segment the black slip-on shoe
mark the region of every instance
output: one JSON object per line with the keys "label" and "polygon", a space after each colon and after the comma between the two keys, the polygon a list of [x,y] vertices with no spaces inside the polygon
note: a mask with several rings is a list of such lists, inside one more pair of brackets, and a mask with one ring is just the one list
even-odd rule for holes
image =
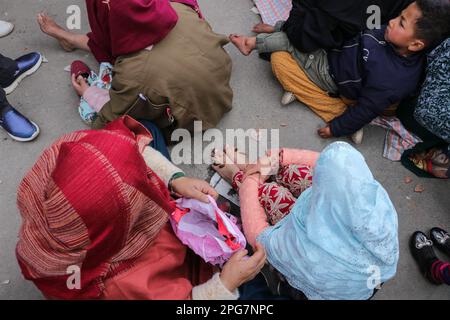
{"label": "black slip-on shoe", "polygon": [[440,282],[435,281],[432,277],[430,272],[432,263],[438,259],[436,255],[433,248],[433,243],[422,231],[417,231],[413,233],[410,239],[410,249],[412,254],[414,258],[418,264],[422,274],[431,282],[435,284],[440,284]]}
{"label": "black slip-on shoe", "polygon": [[449,256],[450,256],[450,234],[446,231],[440,228],[436,227],[435,227],[430,230],[430,237],[436,247],[443,252]]}

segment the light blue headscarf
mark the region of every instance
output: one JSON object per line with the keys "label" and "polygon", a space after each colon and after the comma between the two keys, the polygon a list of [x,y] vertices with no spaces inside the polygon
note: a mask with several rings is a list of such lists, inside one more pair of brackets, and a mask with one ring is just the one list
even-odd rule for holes
{"label": "light blue headscarf", "polygon": [[386,191],[373,177],[362,155],[348,143],[338,142],[330,145],[321,154],[315,169],[312,186],[299,197],[291,212],[275,226],[269,228],[259,235],[257,239],[266,249],[269,262],[284,275],[291,285],[301,291],[310,299],[367,299],[372,296],[375,285],[387,281],[395,275],[399,256],[397,213]]}

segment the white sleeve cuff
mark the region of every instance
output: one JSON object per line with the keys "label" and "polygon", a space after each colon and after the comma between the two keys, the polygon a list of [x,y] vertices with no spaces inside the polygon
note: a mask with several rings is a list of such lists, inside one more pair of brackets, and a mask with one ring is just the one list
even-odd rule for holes
{"label": "white sleeve cuff", "polygon": [[167,186],[172,177],[175,173],[184,172],[173,164],[165,157],[158,151],[148,146],[144,148],[143,157],[148,167],[150,167],[160,179],[164,181]]}
{"label": "white sleeve cuff", "polygon": [[195,300],[237,300],[239,297],[239,293],[237,288],[234,292],[231,292],[225,287],[220,279],[220,273],[215,273],[211,279],[204,283],[193,288],[192,291],[192,299]]}

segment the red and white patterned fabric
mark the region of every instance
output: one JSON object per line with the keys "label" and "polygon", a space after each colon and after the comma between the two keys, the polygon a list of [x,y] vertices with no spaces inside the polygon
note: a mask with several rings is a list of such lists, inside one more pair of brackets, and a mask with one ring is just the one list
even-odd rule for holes
{"label": "red and white patterned fabric", "polygon": [[308,166],[296,165],[289,165],[287,166],[281,167],[281,169],[276,177],[276,181],[281,185],[289,189],[295,198],[298,198],[305,190],[311,186],[312,182],[312,168]]}
{"label": "red and white patterned fabric", "polygon": [[[287,215],[291,210],[300,194],[312,185],[313,170],[310,166],[300,165],[288,165],[286,166],[280,167],[278,174],[274,177],[276,182],[267,182],[260,185],[258,194],[260,203],[265,210],[269,223],[274,225]],[[242,183],[244,174],[241,170],[234,176],[232,185],[235,190],[238,191]]]}
{"label": "red and white patterned fabric", "polygon": [[387,129],[386,133],[384,146],[383,151],[383,157],[384,157],[392,161],[400,161],[402,154],[407,150],[412,148],[422,140],[414,134],[408,131],[403,125],[398,118],[394,117],[383,117],[381,116],[374,119],[371,123],[371,125],[379,126],[383,128]]}

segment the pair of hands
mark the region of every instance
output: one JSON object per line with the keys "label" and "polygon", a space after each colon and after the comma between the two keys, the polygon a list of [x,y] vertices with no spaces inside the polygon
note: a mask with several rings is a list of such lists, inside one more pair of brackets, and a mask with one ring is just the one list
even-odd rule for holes
{"label": "pair of hands", "polygon": [[[275,175],[278,171],[280,163],[280,154],[271,154],[270,152],[265,156],[261,157],[256,164],[250,164],[246,166],[245,172],[244,179],[252,175],[260,174],[257,177],[260,183],[264,183],[270,176]],[[320,137],[325,139],[332,138],[333,135],[329,126],[318,129],[318,133]]]}
{"label": "pair of hands", "polygon": [[258,159],[257,164],[250,164],[246,166],[244,179],[250,176],[255,174],[259,174],[259,182],[264,183],[270,176],[275,175],[279,171],[280,161],[279,153],[275,153],[273,154],[268,154]]}

